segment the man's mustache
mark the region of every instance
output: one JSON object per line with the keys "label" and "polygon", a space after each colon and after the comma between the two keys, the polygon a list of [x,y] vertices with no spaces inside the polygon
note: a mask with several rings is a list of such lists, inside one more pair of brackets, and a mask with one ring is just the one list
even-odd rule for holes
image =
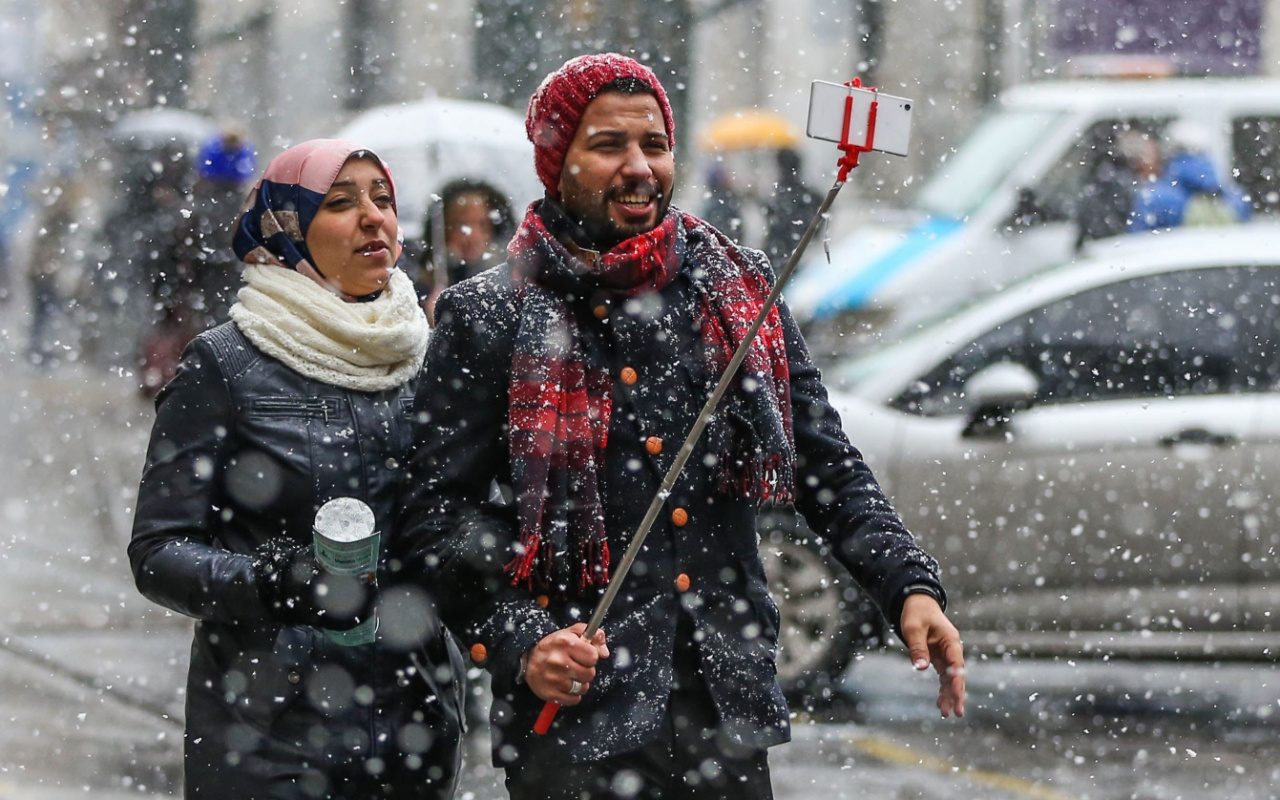
{"label": "man's mustache", "polygon": [[656,183],[651,181],[635,183],[612,187],[605,193],[605,200],[616,200],[624,196],[635,194],[648,194],[660,201],[664,198],[664,194]]}

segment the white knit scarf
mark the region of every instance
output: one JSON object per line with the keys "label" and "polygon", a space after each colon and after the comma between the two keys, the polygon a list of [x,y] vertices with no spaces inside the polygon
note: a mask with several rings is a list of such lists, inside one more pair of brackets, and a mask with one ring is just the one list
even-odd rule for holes
{"label": "white knit scarf", "polygon": [[319,283],[292,270],[270,265],[247,265],[242,274],[246,284],[238,291],[238,301],[230,310],[231,317],[248,339],[263,351],[303,375],[328,384],[359,391],[380,391],[400,386],[419,372],[424,358],[430,330],[410,279],[399,269],[392,270],[389,284],[377,299],[367,302],[346,302]]}

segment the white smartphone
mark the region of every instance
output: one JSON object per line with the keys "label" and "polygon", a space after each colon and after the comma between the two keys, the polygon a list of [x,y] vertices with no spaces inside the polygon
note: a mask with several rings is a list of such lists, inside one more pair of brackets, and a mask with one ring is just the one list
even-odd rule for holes
{"label": "white smartphone", "polygon": [[909,99],[887,95],[863,88],[815,80],[812,84],[807,131],[808,137],[840,143],[844,126],[846,98],[853,97],[852,113],[850,118],[849,143],[860,144],[866,142],[872,102],[878,101],[876,122],[872,150],[905,157],[908,153],[913,102]]}

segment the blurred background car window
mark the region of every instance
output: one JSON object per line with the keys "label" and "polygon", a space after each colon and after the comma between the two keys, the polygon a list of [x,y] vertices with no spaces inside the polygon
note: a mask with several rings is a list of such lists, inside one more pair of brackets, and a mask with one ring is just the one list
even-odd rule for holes
{"label": "blurred background car window", "polygon": [[979,125],[949,161],[944,162],[921,190],[918,206],[930,213],[951,218],[963,218],[984,203],[992,190],[1003,182],[1037,141],[1054,125],[1062,114],[1056,112],[1019,110],[1006,112],[988,117]]}
{"label": "blurred background car window", "polygon": [[926,417],[966,412],[963,396],[965,383],[982,368],[1003,360],[1025,365],[1040,381],[1036,404],[1266,391],[1278,385],[1280,361],[1275,357],[1280,340],[1280,269],[1269,266],[1190,270],[1137,278],[1087,290],[1009,320],[962,347],[907,388],[891,403],[897,409]]}
{"label": "blurred background car window", "polygon": [[1090,211],[1108,203],[1118,206],[1112,213],[1119,215],[1111,235],[1123,232],[1124,222],[1129,210],[1135,177],[1126,167],[1124,154],[1119,144],[1122,138],[1134,135],[1144,135],[1156,140],[1169,122],[1168,117],[1132,117],[1102,120],[1089,127],[1063,159],[1050,168],[1033,191],[1040,219],[1024,221],[1084,220]]}
{"label": "blurred background car window", "polygon": [[1021,316],[1002,324],[963,347],[905,390],[891,405],[901,410],[925,416],[935,416],[961,414],[965,409],[962,400],[964,383],[982,368],[999,361],[1027,362],[1026,349],[1028,342],[1026,316]]}
{"label": "blurred background car window", "polygon": [[1280,116],[1244,116],[1233,119],[1231,141],[1234,178],[1248,194],[1255,213],[1275,213],[1280,211],[1280,181],[1276,178],[1280,168]]}

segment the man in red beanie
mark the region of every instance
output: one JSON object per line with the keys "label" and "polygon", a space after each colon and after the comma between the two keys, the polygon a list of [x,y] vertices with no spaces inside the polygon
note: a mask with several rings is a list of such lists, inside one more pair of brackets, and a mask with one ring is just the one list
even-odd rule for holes
{"label": "man in red beanie", "polygon": [[[606,54],[576,57],[546,78],[531,100],[526,124],[546,196],[531,206],[508,249],[509,262],[443,292],[416,405],[416,446],[400,540],[403,567],[433,589],[443,617],[493,676],[493,753],[513,798],[771,798],[766,748],[789,740],[789,717],[774,665],[779,620],[757,552],[756,513],[760,503],[794,504],[878,603],[908,647],[914,666],[939,670],[941,714],[964,713],[963,654],[957,631],[944,614],[937,563],[915,544],[858,453],[848,442],[794,322],[783,304],[770,312],[729,391],[699,442],[605,620],[603,632],[590,644],[579,635],[694,420],[762,304],[773,279],[767,259],[669,204],[675,177],[674,122],[664,89],[649,69],[625,56]],[[530,730],[545,700],[564,706],[547,736]]]}

